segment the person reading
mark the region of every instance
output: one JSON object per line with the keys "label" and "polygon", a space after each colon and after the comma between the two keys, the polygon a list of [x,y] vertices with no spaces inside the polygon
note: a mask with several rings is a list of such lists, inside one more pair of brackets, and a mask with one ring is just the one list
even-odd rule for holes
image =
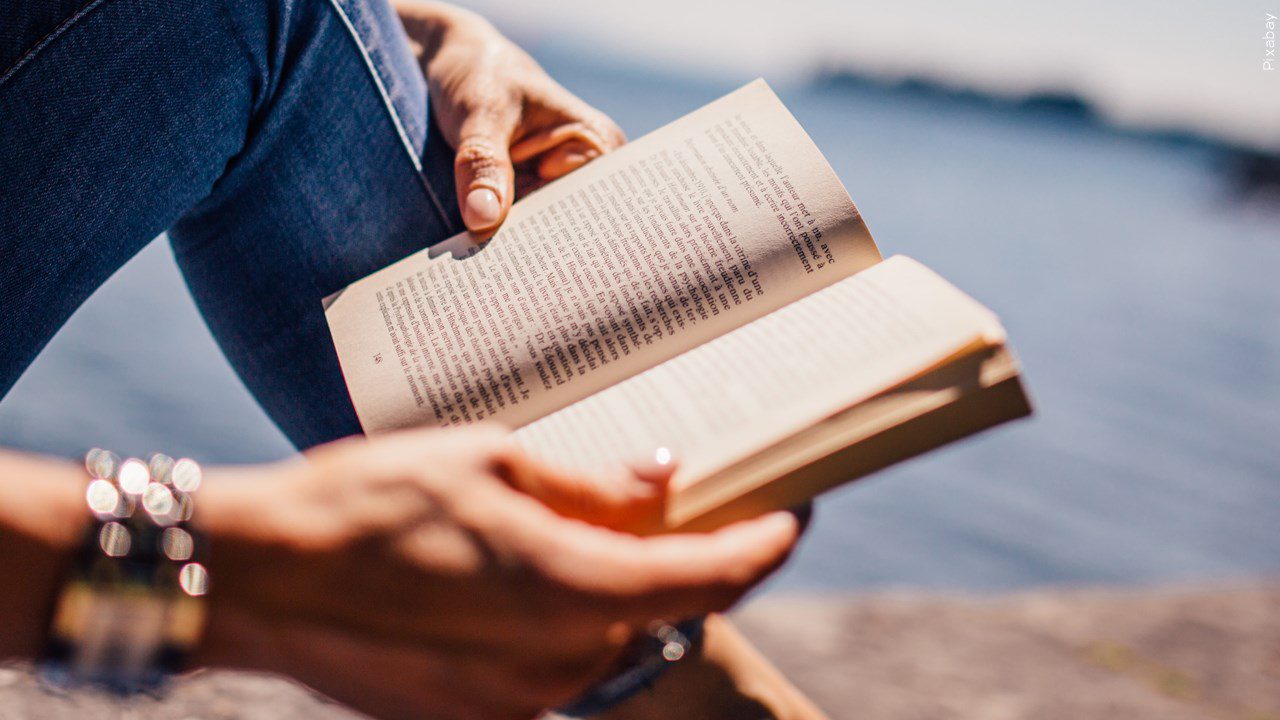
{"label": "person reading", "polygon": [[[160,455],[133,460],[99,452],[84,464],[0,450],[1,659],[56,657],[68,671],[132,688],[182,664],[245,667],[284,673],[362,711],[385,717],[527,717],[572,698],[605,674],[628,640],[654,619],[690,617],[725,608],[785,559],[801,530],[796,516],[781,511],[716,530],[643,538],[613,528],[652,510],[671,469],[574,471],[538,459],[508,433],[490,428],[420,429],[364,440],[326,325],[322,298],[399,259],[467,229],[487,233],[503,222],[517,196],[614,150],[625,140],[612,121],[556,84],[527,56],[479,17],[449,5],[408,0],[234,0],[151,2],[99,0],[87,3],[0,3],[0,352],[0,393],[7,392],[71,313],[140,248],[165,231],[193,296],[226,357],[267,413],[304,454],[302,459],[262,467],[208,468]],[[746,651],[713,620],[700,656],[723,667],[708,686],[784,715],[812,711],[780,678],[747,682],[735,665]],[[111,411],[85,399],[84,411],[111,422]],[[116,603],[126,585],[140,605]],[[204,602],[202,623],[186,599]]]}
{"label": "person reading", "polygon": [[454,427],[495,419],[516,428],[515,439],[543,461],[584,472],[615,473],[650,446],[662,446],[683,458],[660,514],[633,527],[645,533],[697,526],[702,529],[802,503],[832,486],[1031,411],[1005,333],[995,315],[916,261],[900,256],[883,259],[858,211],[822,155],[765,82],[759,79],[546,187],[513,207],[507,223],[489,238],[466,233],[386,267],[326,299],[326,313],[358,416],[369,433],[416,426]]}
{"label": "person reading", "polygon": [[[549,708],[609,717],[822,717],[719,616],[685,622],[725,609],[787,559],[803,527],[794,509],[830,487],[1031,411],[1003,330],[992,313],[913,259],[883,257],[828,163],[763,81],[757,81],[627,146],[614,123],[551,81],[533,61],[474,14],[432,3],[367,0],[243,0],[153,8],[106,0],[72,13],[26,9],[0,60],[0,113],[13,128],[0,139],[6,263],[0,265],[0,294],[10,315],[0,329],[0,390],[7,390],[78,303],[155,234],[166,229],[190,288],[229,361],[304,456],[271,466],[211,468],[161,454],[130,459],[96,448],[79,464],[0,451],[0,557],[13,581],[0,590],[0,658],[38,658],[49,677],[136,692],[194,664],[281,672],[377,717],[531,718]],[[653,693],[618,703],[677,662]]]}

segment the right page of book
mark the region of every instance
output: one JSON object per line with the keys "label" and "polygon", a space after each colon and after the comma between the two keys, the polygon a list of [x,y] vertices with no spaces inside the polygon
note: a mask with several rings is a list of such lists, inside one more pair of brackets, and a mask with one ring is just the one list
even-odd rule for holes
{"label": "right page of book", "polygon": [[658,446],[670,449],[681,462],[673,486],[676,491],[876,394],[911,379],[963,353],[1003,343],[1004,333],[995,315],[915,260],[897,255],[866,270],[516,431],[523,446],[550,462],[589,472],[612,471],[626,461],[648,457]]}
{"label": "right page of book", "polygon": [[328,301],[326,314],[357,414],[367,433],[418,424],[446,426],[493,418],[517,427],[663,361],[877,262],[881,258],[846,191],[805,132],[763,81],[757,81],[560,179],[517,203],[500,231],[480,250],[466,234],[407,258],[352,285]]}

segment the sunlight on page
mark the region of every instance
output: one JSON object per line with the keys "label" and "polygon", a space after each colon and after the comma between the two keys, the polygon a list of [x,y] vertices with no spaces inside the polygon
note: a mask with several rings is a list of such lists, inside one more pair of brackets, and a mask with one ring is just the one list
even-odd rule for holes
{"label": "sunlight on page", "polygon": [[673,486],[677,490],[757,450],[953,358],[962,349],[1001,344],[1005,335],[994,315],[921,264],[899,255],[518,430],[517,437],[530,451],[550,461],[586,471],[610,469],[627,460],[646,457],[658,446],[670,447],[682,462]]}
{"label": "sunlight on page", "polygon": [[[850,198],[817,148],[766,84],[759,80],[558,180],[514,205],[504,226],[484,248],[466,258],[423,251],[353,284],[328,302],[326,314],[356,411],[369,433],[413,425],[449,426],[493,418],[518,427],[623,380],[873,264],[881,257]],[[474,249],[465,236],[448,241],[445,249],[465,255]]]}

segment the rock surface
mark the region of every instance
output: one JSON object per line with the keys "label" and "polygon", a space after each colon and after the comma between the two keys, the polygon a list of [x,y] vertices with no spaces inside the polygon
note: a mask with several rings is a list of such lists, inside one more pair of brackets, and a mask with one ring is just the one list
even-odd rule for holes
{"label": "rock surface", "polygon": [[1180,720],[1280,720],[1280,585],[1194,591],[1043,591],[1012,596],[977,598],[885,594],[849,602],[814,598],[768,599],[737,613],[742,630],[834,719],[955,720],[1071,719]]}
{"label": "rock surface", "polygon": [[[1245,586],[1197,590],[1050,590],[996,597],[889,594],[855,597],[766,597],[735,613],[740,627],[836,720],[978,720],[1123,718],[1132,720],[1280,720],[1280,584],[1262,583]],[[295,685],[275,678],[228,672],[203,672],[181,681],[162,699],[117,700],[90,694],[55,694],[41,686],[25,668],[0,668],[0,719],[35,718],[54,720],[232,720],[354,720],[358,716]]]}

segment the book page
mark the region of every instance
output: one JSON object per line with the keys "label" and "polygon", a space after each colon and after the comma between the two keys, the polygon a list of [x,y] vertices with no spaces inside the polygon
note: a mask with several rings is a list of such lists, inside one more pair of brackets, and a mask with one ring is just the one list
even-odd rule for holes
{"label": "book page", "polygon": [[420,252],[354,284],[327,301],[326,314],[357,413],[367,433],[411,425],[445,426],[493,418],[518,427],[632,376],[877,262],[880,256],[851,200],[820,152],[764,82],[759,80],[558,180],[515,204],[502,228],[480,249],[465,234],[446,242],[442,252]]}
{"label": "book page", "polygon": [[625,461],[648,457],[656,447],[669,447],[681,463],[672,487],[676,492],[721,469],[883,391],[911,379],[963,353],[1003,343],[1004,333],[994,315],[918,262],[897,256],[518,430],[515,436],[532,453],[556,464],[588,472],[610,471]]}
{"label": "book page", "polygon": [[965,354],[873,396],[774,443],[754,450],[750,456],[719,468],[669,496],[661,519],[651,517],[649,531],[679,528],[709,529],[775,509],[793,507],[834,487],[1006,421],[1027,416],[1032,411],[1020,379],[1018,363],[1007,346],[999,345]]}

